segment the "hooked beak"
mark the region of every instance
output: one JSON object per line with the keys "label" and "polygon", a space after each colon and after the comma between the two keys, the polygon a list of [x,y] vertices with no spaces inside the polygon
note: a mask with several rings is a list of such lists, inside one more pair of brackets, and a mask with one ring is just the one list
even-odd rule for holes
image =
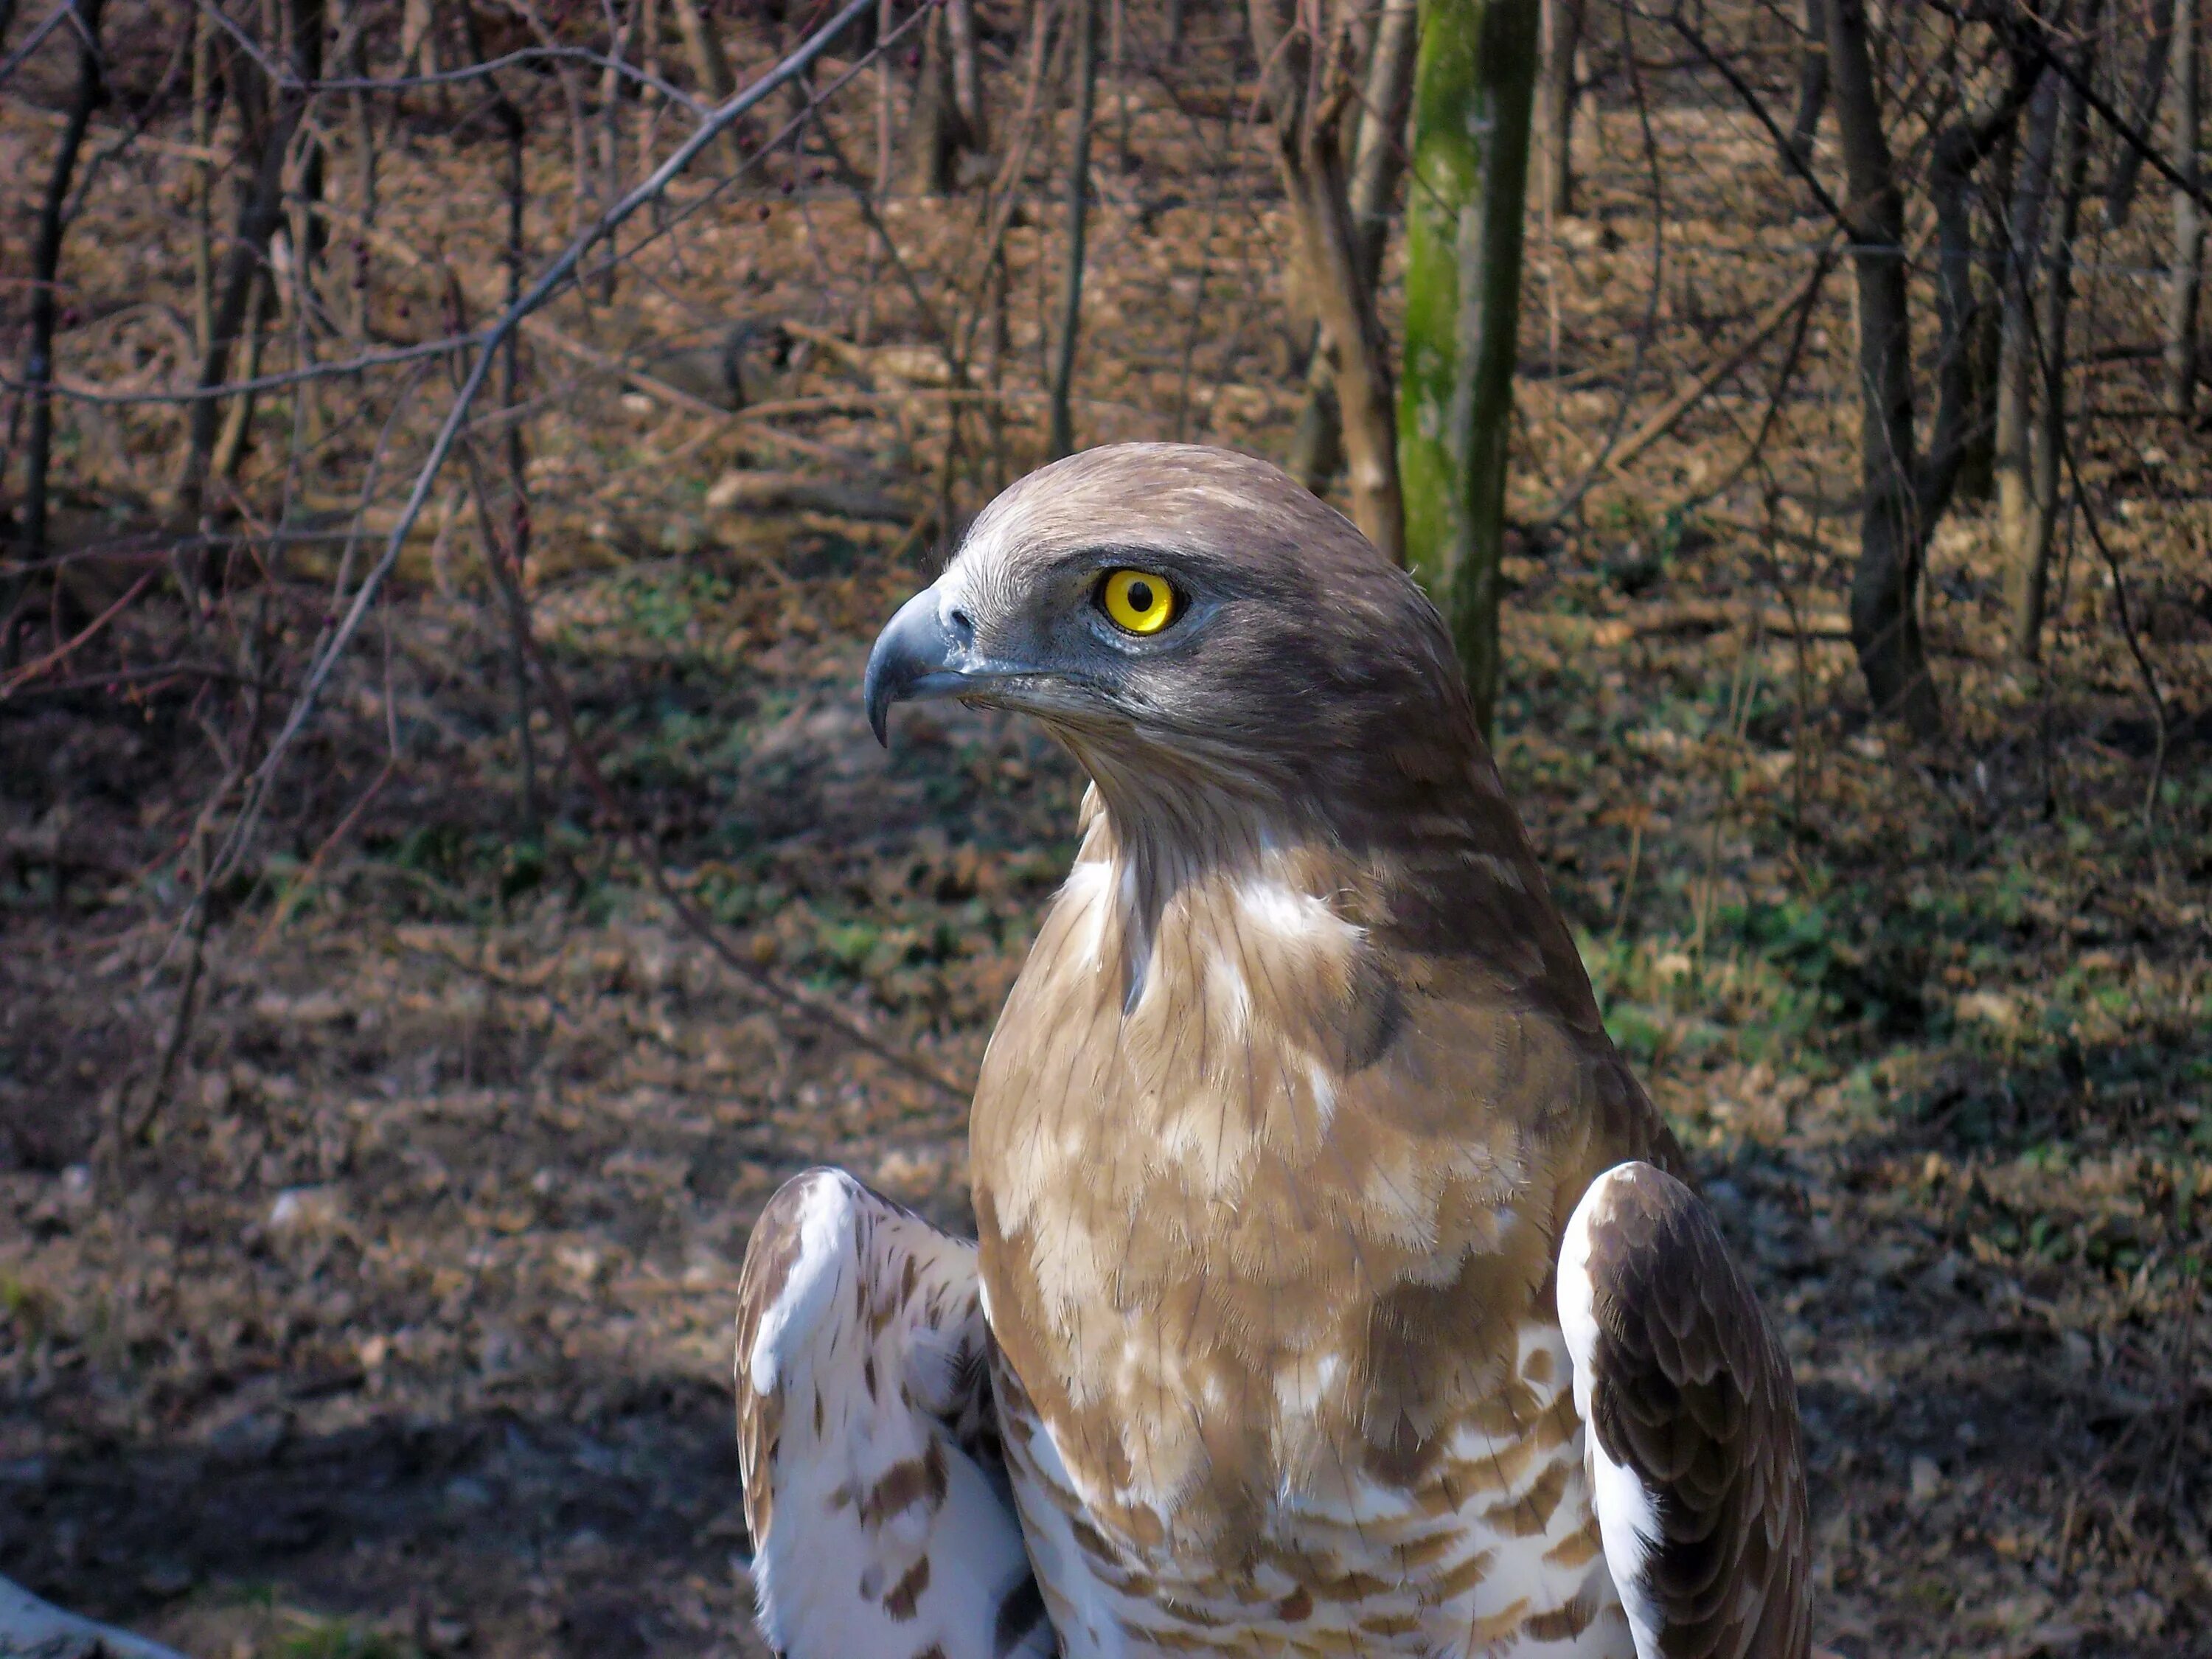
{"label": "hooked beak", "polygon": [[887,746],[887,721],[890,707],[895,702],[955,696],[977,690],[977,681],[997,678],[974,659],[972,627],[957,609],[946,614],[940,595],[933,585],[908,600],[879,635],[872,649],[865,672],[864,694],[868,722],[879,744]]}

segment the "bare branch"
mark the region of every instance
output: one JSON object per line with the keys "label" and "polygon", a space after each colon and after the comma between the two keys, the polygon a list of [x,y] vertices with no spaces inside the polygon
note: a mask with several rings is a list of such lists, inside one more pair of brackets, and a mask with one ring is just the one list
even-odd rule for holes
{"label": "bare branch", "polygon": [[483,343],[453,400],[376,564],[368,573],[335,634],[306,677],[299,696],[252,781],[247,795],[213,869],[217,877],[233,868],[252,836],[269,788],[293,744],[313,713],[319,694],[368,614],[422,511],[504,341],[574,274],[586,254],[597,242],[659,195],[718,136],[778,88],[798,76],[878,0],[849,1],[799,48],[715,111],[660,166],[568,244],[483,337]]}
{"label": "bare branch", "polygon": [[60,3],[35,27],[29,37],[0,64],[0,85],[4,85],[23,62],[27,60],[52,32],[64,21],[72,21],[76,11],[77,0],[62,0]]}
{"label": "bare branch", "polygon": [[[355,375],[369,370],[443,357],[483,344],[489,334],[483,331],[447,337],[412,345],[239,380],[228,380],[185,389],[118,392],[57,379],[49,388],[53,395],[99,406],[183,405]],[[13,390],[31,390],[33,383],[0,374],[0,385]]]}

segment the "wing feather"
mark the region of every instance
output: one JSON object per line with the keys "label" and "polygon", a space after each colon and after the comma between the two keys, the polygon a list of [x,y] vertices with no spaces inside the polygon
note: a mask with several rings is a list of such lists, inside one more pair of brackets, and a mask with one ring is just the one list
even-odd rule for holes
{"label": "wing feather", "polygon": [[816,1169],[792,1179],[772,1199],[753,1231],[741,1277],[736,1364],[740,1465],[763,1633],[788,1659],[1047,1659],[1055,1650],[1021,1538],[999,1449],[973,1245],[950,1237],[839,1171]]}
{"label": "wing feather", "polygon": [[1802,1659],[1809,1649],[1810,1591],[1806,1493],[1795,1391],[1787,1358],[1703,1202],[1684,1184],[1649,1164],[1626,1163],[1597,1177],[1576,1208],[1563,1240],[1559,1273],[1559,1311],[1574,1366],[1577,1403],[1585,1424],[1601,1535],[1643,1659]]}

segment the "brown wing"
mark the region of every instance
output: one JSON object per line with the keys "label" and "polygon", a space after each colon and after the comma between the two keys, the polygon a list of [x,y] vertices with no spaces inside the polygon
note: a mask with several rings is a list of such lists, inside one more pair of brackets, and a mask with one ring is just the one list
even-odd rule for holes
{"label": "brown wing", "polygon": [[1599,1176],[1576,1209],[1563,1238],[1559,1280],[1559,1317],[1574,1363],[1577,1402],[1585,1423],[1595,1500],[1607,1559],[1635,1631],[1640,1659],[1803,1659],[1809,1648],[1810,1594],[1807,1504],[1796,1395],[1788,1359],[1702,1200],[1680,1181],[1645,1163],[1627,1163]]}
{"label": "brown wing", "polygon": [[752,1232],[740,1282],[736,1374],[740,1466],[763,1632],[778,1653],[799,1659],[1048,1659],[1054,1651],[1001,1463],[972,1244],[951,1237],[838,1171],[817,1169],[793,1178],[771,1200]]}

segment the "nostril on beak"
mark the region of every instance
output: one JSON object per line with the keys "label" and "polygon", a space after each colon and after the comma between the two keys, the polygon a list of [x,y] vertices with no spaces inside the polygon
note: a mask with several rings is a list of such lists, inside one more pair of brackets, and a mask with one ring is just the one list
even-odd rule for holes
{"label": "nostril on beak", "polygon": [[965,611],[957,607],[949,611],[946,618],[947,626],[956,641],[963,648],[972,647],[975,631],[972,620]]}

